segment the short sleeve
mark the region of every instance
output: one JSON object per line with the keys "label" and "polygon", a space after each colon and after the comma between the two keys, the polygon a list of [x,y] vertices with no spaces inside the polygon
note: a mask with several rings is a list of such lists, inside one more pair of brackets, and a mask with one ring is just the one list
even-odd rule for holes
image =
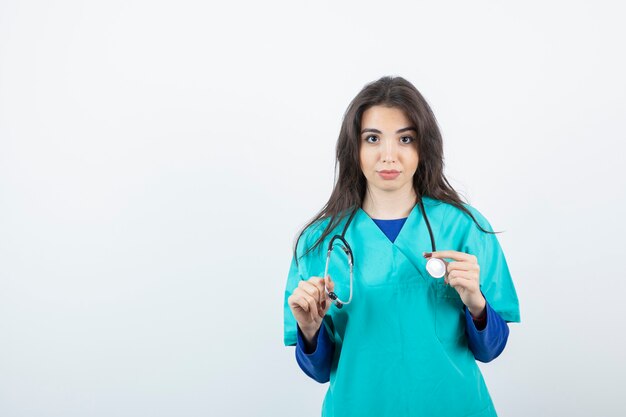
{"label": "short sleeve", "polygon": [[[296,263],[295,257],[292,257],[292,261],[289,270],[284,297],[284,346],[295,346],[297,343],[297,323],[288,305],[288,299],[299,284],[299,281],[304,279],[299,267]],[[302,261],[298,262],[301,266]]]}
{"label": "short sleeve", "polygon": [[[477,257],[480,268],[480,287],[487,301],[496,312],[507,322],[520,322],[519,302],[511,275],[503,251],[495,234],[482,232],[474,223],[475,231],[474,235],[475,237],[472,250]],[[493,230],[489,222],[476,210],[472,208],[472,213],[476,218],[484,229],[492,232]]]}

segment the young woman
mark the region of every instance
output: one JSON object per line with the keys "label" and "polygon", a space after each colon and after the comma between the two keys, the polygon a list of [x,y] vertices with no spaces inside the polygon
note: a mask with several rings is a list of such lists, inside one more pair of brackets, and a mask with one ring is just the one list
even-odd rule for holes
{"label": "young woman", "polygon": [[508,336],[508,322],[520,322],[518,300],[503,252],[489,223],[476,209],[463,202],[443,174],[443,146],[440,132],[431,109],[415,87],[402,77],[384,77],[365,86],[350,104],[345,114],[336,149],[338,177],[328,202],[298,236],[286,285],[284,304],[284,342],[286,346],[296,345],[296,359],[302,370],[318,382],[331,381],[322,406],[322,416],[496,416],[496,411],[476,361],[487,362],[497,357],[505,347]]}

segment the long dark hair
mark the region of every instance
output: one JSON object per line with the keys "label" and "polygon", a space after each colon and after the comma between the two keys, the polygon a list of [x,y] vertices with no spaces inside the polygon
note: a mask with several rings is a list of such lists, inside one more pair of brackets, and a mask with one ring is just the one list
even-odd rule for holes
{"label": "long dark hair", "polygon": [[[443,174],[444,163],[442,137],[435,117],[430,107],[417,89],[408,81],[401,77],[384,76],[378,80],[367,84],[350,103],[344,115],[336,147],[335,174],[335,184],[328,201],[317,215],[302,228],[295,242],[293,252],[297,262],[297,244],[305,230],[315,222],[330,218],[322,234],[317,240],[302,256],[317,248],[343,218],[357,210],[361,207],[365,196],[367,185],[366,179],[361,170],[359,154],[361,145],[360,136],[362,115],[370,107],[379,105],[401,109],[417,129],[417,143],[419,159],[417,170],[413,178],[413,187],[418,197],[427,196],[451,204],[468,214],[481,230],[486,233],[498,233],[483,229],[469,210],[464,207],[461,199]],[[337,177],[337,166],[340,172]]]}

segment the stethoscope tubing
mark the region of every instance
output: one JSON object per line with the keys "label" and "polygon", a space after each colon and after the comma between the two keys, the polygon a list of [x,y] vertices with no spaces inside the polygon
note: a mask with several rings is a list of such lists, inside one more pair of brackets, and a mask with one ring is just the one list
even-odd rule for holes
{"label": "stethoscope tubing", "polygon": [[[334,292],[329,292],[325,286],[325,292],[338,308],[342,308],[344,305],[348,305],[352,301],[353,293],[353,270],[354,262],[352,249],[345,238],[346,232],[358,209],[356,207],[352,212],[342,231],[341,235],[336,235],[331,238],[328,246],[326,264],[324,274],[324,278],[327,276],[331,253],[334,248],[333,244],[337,239],[343,244],[342,248],[348,257],[350,272],[350,286],[349,299],[346,301],[341,300]],[[447,268],[444,260],[437,258],[430,258],[427,262],[426,269],[433,278],[442,278],[445,274]],[[430,236],[432,252],[436,251],[434,235],[421,198],[420,197],[418,202]]]}

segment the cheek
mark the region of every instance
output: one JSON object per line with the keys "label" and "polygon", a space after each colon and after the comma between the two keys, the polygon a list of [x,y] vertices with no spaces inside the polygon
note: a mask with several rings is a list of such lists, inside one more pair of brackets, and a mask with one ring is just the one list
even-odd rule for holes
{"label": "cheek", "polygon": [[360,151],[360,161],[361,169],[365,172],[367,172],[374,168],[375,164],[375,160],[373,160],[372,155],[364,151]]}
{"label": "cheek", "polygon": [[411,170],[415,171],[417,168],[419,160],[418,154],[416,150],[415,151],[411,153],[409,160],[410,162]]}
{"label": "cheek", "polygon": [[401,156],[404,169],[408,172],[413,172],[417,170],[418,163],[419,161],[418,154],[416,149],[405,149]]}

